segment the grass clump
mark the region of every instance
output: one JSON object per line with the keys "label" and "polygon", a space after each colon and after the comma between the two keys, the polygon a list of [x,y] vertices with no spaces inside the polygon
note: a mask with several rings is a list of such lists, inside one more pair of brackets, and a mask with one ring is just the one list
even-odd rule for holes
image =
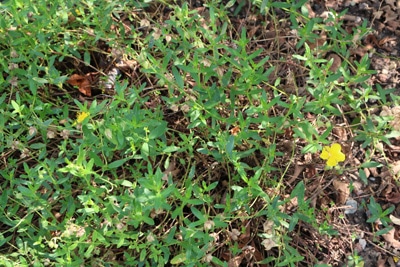
{"label": "grass clump", "polygon": [[[338,14],[327,19],[308,18],[302,3],[255,1],[245,8],[243,3],[212,1],[196,6],[191,3],[149,3],[73,1],[38,1],[9,1],[1,5],[2,87],[0,129],[1,177],[0,263],[6,266],[237,266],[254,263],[264,266],[288,266],[317,264],[329,253],[327,244],[321,244],[321,250],[299,239],[308,233],[315,233],[320,239],[337,240],[344,234],[335,226],[326,206],[315,202],[335,178],[346,172],[363,171],[363,166],[347,162],[326,168],[319,155],[324,146],[340,142],[347,157],[350,153],[347,136],[351,133],[362,146],[374,149],[382,142],[389,144],[396,133],[388,116],[371,115],[370,99],[378,100],[378,106],[390,106],[398,101],[397,95],[373,89],[366,81],[371,73],[367,56],[350,62],[350,51],[368,31],[365,23],[350,33],[344,32]],[[67,83],[73,73],[90,83],[91,95],[86,95]],[[372,200],[369,205],[376,218],[385,219],[389,213]],[[346,260],[338,255],[329,264]],[[378,164],[366,155],[370,166]],[[299,168],[309,173],[300,178]],[[111,75],[117,68],[119,74],[112,79]],[[350,250],[349,254],[355,259],[358,254]],[[338,135],[338,129],[344,129],[346,134]],[[247,21],[241,23],[239,17],[246,17]]]}

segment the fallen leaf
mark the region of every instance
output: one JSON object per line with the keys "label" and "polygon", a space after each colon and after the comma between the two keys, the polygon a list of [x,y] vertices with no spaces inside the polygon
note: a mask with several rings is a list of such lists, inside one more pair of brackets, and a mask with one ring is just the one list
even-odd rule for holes
{"label": "fallen leaf", "polygon": [[333,185],[335,189],[337,192],[337,198],[336,200],[337,204],[341,205],[345,203],[347,199],[350,194],[349,184],[347,182],[343,182],[337,179],[333,181]]}
{"label": "fallen leaf", "polygon": [[228,262],[228,267],[239,267],[245,255],[243,254],[240,255],[230,259]]}
{"label": "fallen leaf", "polygon": [[392,222],[393,223],[397,225],[400,225],[400,219],[396,217],[391,214],[390,216],[389,214],[389,217]]}
{"label": "fallen leaf", "polygon": [[50,130],[48,130],[46,136],[47,134],[47,138],[52,139],[54,139],[56,135],[54,131]]}
{"label": "fallen leaf", "polygon": [[306,8],[308,12],[308,17],[311,18],[315,18],[316,16],[316,15],[312,8],[310,3],[308,2],[303,5],[306,7]]}
{"label": "fallen leaf", "polygon": [[400,243],[399,241],[395,239],[395,229],[393,228],[387,233],[382,235],[384,238],[393,248],[400,249]]}
{"label": "fallen leaf", "polygon": [[263,245],[265,250],[268,251],[272,249],[273,247],[277,247],[279,245],[271,238],[266,238],[268,239],[264,239],[261,243]]}
{"label": "fallen leaf", "polygon": [[386,195],[386,200],[391,203],[396,204],[400,203],[400,193],[398,192],[392,192]]}
{"label": "fallen leaf", "polygon": [[[338,138],[339,139],[343,141],[347,141],[348,140],[347,136],[347,132],[345,128],[343,127],[337,126],[333,128],[332,131]],[[333,69],[334,73],[340,67],[340,63],[334,71]],[[332,58],[334,57],[332,56],[338,56],[334,54],[331,54]],[[330,60],[330,57],[327,58]],[[332,64],[331,69],[333,66]]]}
{"label": "fallen leaf", "polygon": [[230,128],[230,132],[233,136],[237,136],[240,131],[240,127],[238,126],[233,127],[231,130]]}
{"label": "fallen leaf", "polygon": [[233,231],[229,231],[228,229],[227,233],[230,239],[234,241],[237,241],[239,237],[241,234],[239,230],[234,228],[234,229],[231,230]]}
{"label": "fallen leaf", "polygon": [[93,80],[92,77],[93,73],[89,73],[85,75],[85,76],[77,74],[73,74],[67,81],[70,85],[75,86],[77,86],[79,91],[83,94],[87,96],[91,96],[92,95],[91,90],[91,84]]}
{"label": "fallen leaf", "polygon": [[386,260],[384,257],[383,259],[381,255],[379,255],[379,257],[377,261],[377,267],[385,267]]}
{"label": "fallen leaf", "polygon": [[399,175],[400,173],[400,161],[398,161],[394,162],[392,165],[391,163],[391,168],[393,172],[394,175]]}
{"label": "fallen leaf", "polygon": [[121,60],[116,63],[116,67],[123,70],[124,71],[128,71],[128,69],[135,70],[138,66],[139,65],[137,61],[133,60]]}
{"label": "fallen leaf", "polygon": [[342,61],[340,57],[336,54],[330,54],[327,59],[328,59],[328,61],[332,60],[333,58],[333,62],[329,69],[330,71],[335,72],[338,70],[341,65]]}

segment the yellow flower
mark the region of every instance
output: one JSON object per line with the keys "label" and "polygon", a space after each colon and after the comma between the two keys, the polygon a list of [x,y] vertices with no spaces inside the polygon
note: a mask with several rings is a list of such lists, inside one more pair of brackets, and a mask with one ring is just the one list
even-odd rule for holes
{"label": "yellow flower", "polygon": [[83,122],[90,114],[91,113],[85,112],[78,112],[77,115],[77,119],[76,121],[78,124]]}
{"label": "yellow flower", "polygon": [[328,146],[324,147],[320,156],[320,158],[326,160],[327,162],[326,161],[327,166],[332,167],[336,166],[340,162],[344,161],[345,159],[345,153],[344,155],[341,151],[341,145],[336,143],[335,143],[330,146],[331,147]]}

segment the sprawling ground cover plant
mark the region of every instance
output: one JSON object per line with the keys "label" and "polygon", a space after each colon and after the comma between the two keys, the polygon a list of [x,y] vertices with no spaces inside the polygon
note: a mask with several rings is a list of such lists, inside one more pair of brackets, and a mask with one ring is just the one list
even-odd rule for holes
{"label": "sprawling ground cover plant", "polygon": [[[255,263],[265,266],[288,266],[318,264],[331,257],[326,264],[335,264],[346,259],[346,255],[334,255],[333,248],[319,240],[335,241],[346,235],[331,217],[330,208],[344,204],[340,200],[321,197],[332,182],[336,186],[343,174],[354,173],[367,185],[365,168],[382,165],[372,160],[373,153],[367,152],[365,163],[357,165],[349,161],[350,142],[357,141],[365,148],[377,149],[397,135],[388,112],[382,116],[370,115],[369,99],[376,99],[381,107],[394,105],[399,97],[381,89],[375,90],[366,82],[370,74],[368,56],[350,61],[350,48],[357,46],[369,30],[364,23],[349,33],[343,29],[339,14],[332,13],[325,19],[310,16],[304,2],[283,2],[255,1],[249,6],[243,2],[206,1],[197,6],[189,2],[177,3],[89,1],[15,1],[1,4],[1,75],[0,120],[1,185],[0,262],[6,266],[237,266]],[[384,226],[377,235],[390,232],[388,217],[394,208],[383,209],[372,197],[363,204],[371,213],[371,224],[379,219]],[[348,248],[352,263],[360,261],[357,252]]]}

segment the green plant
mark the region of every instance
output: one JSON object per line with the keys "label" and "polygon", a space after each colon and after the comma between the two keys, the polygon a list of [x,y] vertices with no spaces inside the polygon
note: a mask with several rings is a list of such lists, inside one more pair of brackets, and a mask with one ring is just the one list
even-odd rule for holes
{"label": "green plant", "polygon": [[363,260],[363,258],[356,253],[355,253],[352,255],[348,256],[348,262],[346,266],[363,267],[365,263]]}
{"label": "green plant", "polygon": [[388,223],[390,223],[390,219],[388,217],[389,214],[393,211],[395,207],[391,206],[385,210],[383,210],[380,204],[375,201],[373,197],[370,197],[369,202],[367,205],[368,210],[371,214],[372,215],[368,218],[367,222],[372,223],[374,223],[379,220],[385,228],[376,232],[376,235],[379,235],[387,233],[391,228],[389,227]]}
{"label": "green plant", "polygon": [[[325,182],[337,173],[331,169],[313,173],[313,164],[321,163],[319,152],[329,165],[343,161],[343,155],[332,145],[331,150],[322,147],[333,143],[336,118],[353,115],[354,141],[362,142],[362,147],[374,147],[381,142],[388,144],[398,133],[391,121],[397,112],[370,116],[369,100],[378,100],[380,105],[390,106],[398,100],[393,91],[369,86],[365,82],[371,73],[367,56],[350,63],[348,48],[358,43],[368,30],[365,23],[352,33],[346,32],[336,13],[326,21],[308,17],[302,1],[271,2],[255,1],[249,10],[278,25],[277,9],[286,14],[281,19],[300,35],[292,49],[298,54],[284,56],[275,46],[271,51],[257,44],[250,27],[237,28],[229,7],[233,7],[235,16],[246,11],[245,2],[230,1],[226,6],[219,1],[206,1],[202,9],[194,8],[189,1],[179,5],[171,2],[157,3],[74,1],[25,1],[11,0],[0,6],[1,64],[5,72],[0,78],[3,93],[0,97],[0,190],[0,266],[163,266],[167,265],[208,266],[212,263],[221,266],[232,264],[232,260],[278,266],[296,266],[309,259],[308,254],[297,248],[296,235],[306,227],[327,238],[340,234],[331,223],[326,208],[313,205],[308,187],[317,180]],[[99,75],[99,85],[113,67],[122,68],[110,91],[92,85],[93,95],[84,95],[66,83],[73,73]],[[385,210],[371,197],[367,208],[371,213],[368,223],[379,219],[387,228],[392,207]],[[290,183],[292,171],[304,157],[311,159],[310,177],[297,177]],[[373,152],[368,152],[368,161],[357,167],[364,182],[368,181],[363,168],[383,166],[373,160]],[[336,70],[332,70],[333,60],[323,57],[327,50],[335,51],[343,61]],[[321,31],[326,32],[330,41],[317,49],[310,46],[317,41]],[[347,104],[353,109],[344,114],[340,108]],[[304,88],[296,85],[305,76]],[[279,73],[286,69],[288,78]]]}

